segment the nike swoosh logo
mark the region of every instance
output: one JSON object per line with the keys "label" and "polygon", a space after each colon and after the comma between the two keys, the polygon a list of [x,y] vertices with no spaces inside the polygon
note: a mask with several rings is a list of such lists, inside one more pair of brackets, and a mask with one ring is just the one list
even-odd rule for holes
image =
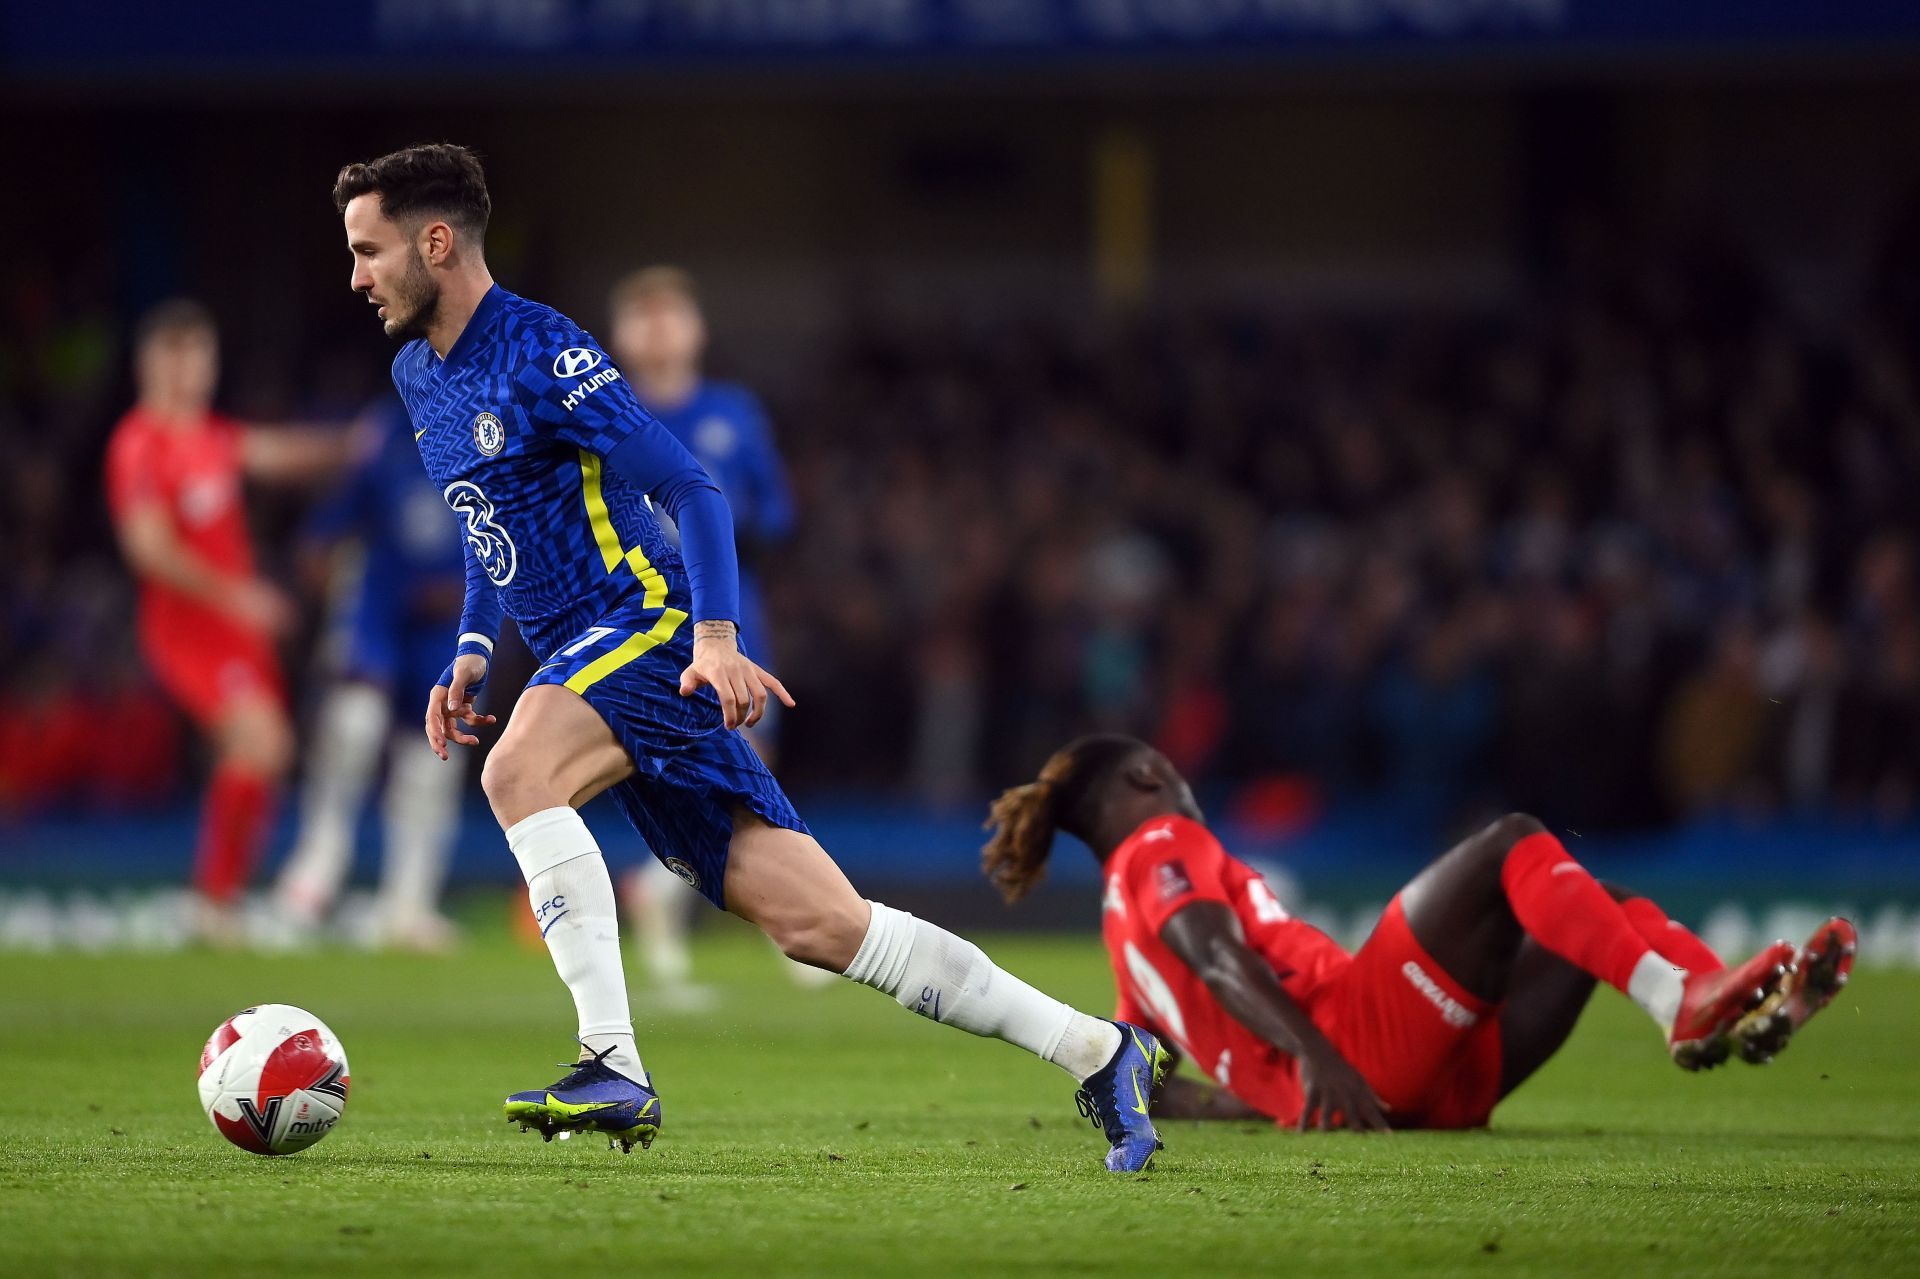
{"label": "nike swoosh logo", "polygon": [[[1131,1073],[1130,1078],[1134,1088],[1137,1104],[1133,1112],[1144,1116],[1149,1113],[1146,1096],[1142,1092],[1140,1081],[1140,1072],[1136,1070]],[[1156,1056],[1142,1039],[1137,1029],[1129,1025],[1127,1028],[1129,1036],[1133,1041],[1135,1046],[1147,1060],[1150,1071]]]}
{"label": "nike swoosh logo", "polygon": [[422,428],[415,432],[413,436],[414,441],[417,442],[424,434],[427,428]]}

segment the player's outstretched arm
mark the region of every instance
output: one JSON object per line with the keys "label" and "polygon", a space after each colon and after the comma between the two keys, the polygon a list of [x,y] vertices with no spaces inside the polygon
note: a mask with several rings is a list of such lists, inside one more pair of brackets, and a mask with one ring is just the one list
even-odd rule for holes
{"label": "player's outstretched arm", "polygon": [[270,483],[307,484],[327,481],[369,456],[378,446],[377,429],[365,419],[349,427],[298,424],[280,425],[247,424],[242,435],[242,463],[249,477]]}
{"label": "player's outstretched arm", "polygon": [[723,496],[696,464],[670,476],[649,490],[674,519],[681,532],[683,556],[690,581],[696,620],[693,660],[682,674],[680,694],[688,697],[704,685],[711,686],[719,699],[726,728],[751,727],[761,720],[769,696],[777,696],[790,708],[796,703],[777,678],[740,653],[737,645],[738,585],[732,516]]}
{"label": "player's outstretched arm", "polygon": [[249,629],[272,637],[285,633],[294,623],[295,605],[283,592],[261,578],[237,577],[216,567],[181,539],[165,506],[156,501],[139,503],[118,514],[115,529],[125,557],[137,576],[166,585],[224,613]]}
{"label": "player's outstretched arm", "polygon": [[1347,1062],[1285,991],[1269,965],[1245,944],[1235,914],[1223,902],[1200,900],[1181,908],[1163,924],[1159,937],[1201,980],[1226,1012],[1262,1040],[1296,1059],[1304,1098],[1299,1129],[1344,1127],[1360,1131],[1388,1131],[1387,1109],[1358,1071]]}
{"label": "player's outstretched arm", "polygon": [[680,695],[691,696],[703,686],[712,687],[719,700],[726,728],[752,727],[762,718],[769,696],[776,696],[790,708],[796,704],[779,680],[738,651],[738,573],[732,514],[723,496],[694,458],[650,418],[647,429],[635,432],[605,457],[609,469],[642,488],[673,518],[681,533],[682,554],[689,580],[695,619],[693,659],[681,674]]}
{"label": "player's outstretched arm", "polygon": [[[533,415],[562,440],[601,456],[608,472],[643,492],[670,515],[681,533],[681,555],[689,583],[695,632],[693,660],[683,671],[679,690],[684,697],[710,686],[717,695],[727,728],[749,727],[760,721],[769,694],[791,706],[795,704],[780,682],[738,650],[738,565],[733,516],[723,495],[690,452],[642,407],[616,369],[582,382],[581,374],[600,365],[600,352],[577,344],[584,335],[567,334],[565,350],[535,344],[518,380],[531,397]],[[571,352],[592,356],[572,374],[561,359]]]}

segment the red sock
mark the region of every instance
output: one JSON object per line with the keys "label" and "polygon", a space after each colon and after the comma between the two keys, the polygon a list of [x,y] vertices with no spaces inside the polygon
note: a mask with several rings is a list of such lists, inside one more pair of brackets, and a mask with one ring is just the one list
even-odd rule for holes
{"label": "red sock", "polygon": [[194,881],[199,891],[214,902],[227,903],[246,885],[259,855],[271,809],[273,783],[256,773],[222,764],[213,774],[204,803],[201,829],[194,871]]}
{"label": "red sock", "polygon": [[1679,922],[1672,920],[1655,902],[1643,897],[1634,897],[1620,903],[1622,910],[1642,937],[1663,959],[1692,973],[1714,972],[1724,968],[1724,962],[1705,942]]}
{"label": "red sock", "polygon": [[1502,866],[1502,883],[1513,912],[1526,933],[1550,951],[1597,978],[1626,993],[1635,967],[1651,948],[1608,892],[1567,854],[1557,838],[1542,831],[1520,840],[1510,851]]}

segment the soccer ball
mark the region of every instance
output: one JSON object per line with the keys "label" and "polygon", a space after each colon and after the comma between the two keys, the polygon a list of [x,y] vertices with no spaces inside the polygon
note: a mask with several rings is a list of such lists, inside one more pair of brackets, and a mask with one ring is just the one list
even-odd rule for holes
{"label": "soccer ball", "polygon": [[219,1025],[205,1045],[200,1061],[199,1094],[203,1108],[218,1131],[240,1149],[263,1155],[291,1154],[311,1146],[325,1136],[343,1115],[349,1086],[348,1060],[337,1037],[313,1014],[286,1004],[266,1004],[239,1012]]}

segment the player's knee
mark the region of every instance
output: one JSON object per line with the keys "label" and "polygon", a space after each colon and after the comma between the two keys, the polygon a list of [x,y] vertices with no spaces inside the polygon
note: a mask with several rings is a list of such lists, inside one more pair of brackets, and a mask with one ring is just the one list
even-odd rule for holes
{"label": "player's knee", "polygon": [[517,806],[540,787],[532,766],[533,762],[512,740],[501,740],[488,755],[482,767],[481,782],[483,791],[496,812]]}
{"label": "player's knee", "polygon": [[1530,836],[1545,831],[1544,825],[1531,815],[1516,812],[1508,814],[1494,821],[1460,846],[1455,856],[1476,877],[1489,884],[1497,884],[1501,881],[1508,856],[1518,843]]}
{"label": "player's knee", "polygon": [[805,925],[783,926],[777,924],[766,929],[768,936],[785,956],[798,962],[818,966],[825,966],[828,961],[823,953],[826,939],[818,929]]}
{"label": "player's knee", "polygon": [[527,750],[511,738],[499,742],[486,758],[481,775],[482,788],[498,821],[504,828],[536,812],[566,804],[569,798],[559,793],[549,768],[543,768],[537,754]]}
{"label": "player's knee", "polygon": [[1501,857],[1516,844],[1533,835],[1546,832],[1546,826],[1530,814],[1514,812],[1497,819],[1487,830],[1488,842],[1494,846]]}
{"label": "player's knee", "polygon": [[827,913],[779,913],[757,921],[781,952],[795,961],[836,972],[844,972],[857,954],[866,929],[866,922],[849,913],[836,911]]}

